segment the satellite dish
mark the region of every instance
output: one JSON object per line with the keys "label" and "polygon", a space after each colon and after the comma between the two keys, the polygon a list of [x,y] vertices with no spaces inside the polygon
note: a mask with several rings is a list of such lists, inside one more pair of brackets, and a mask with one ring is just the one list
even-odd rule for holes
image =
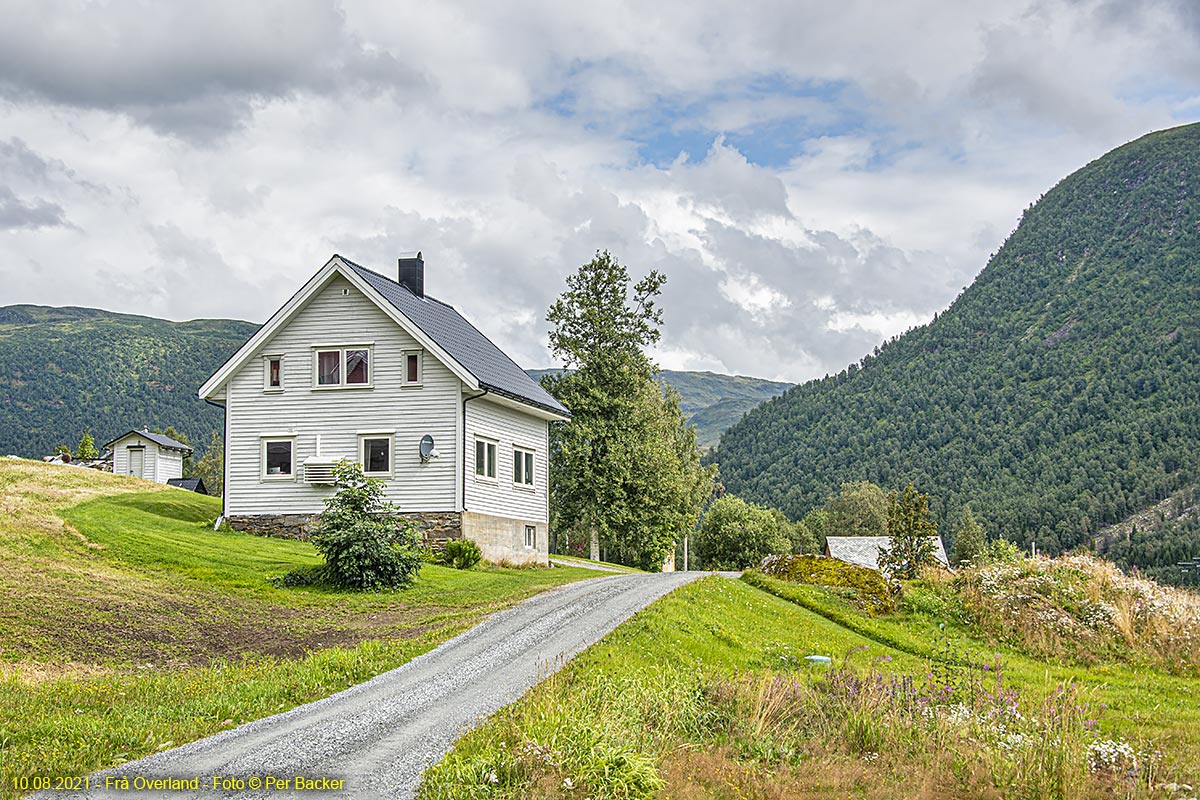
{"label": "satellite dish", "polygon": [[420,456],[422,461],[427,461],[438,458],[440,454],[436,448],[433,437],[427,434],[421,438],[419,445]]}

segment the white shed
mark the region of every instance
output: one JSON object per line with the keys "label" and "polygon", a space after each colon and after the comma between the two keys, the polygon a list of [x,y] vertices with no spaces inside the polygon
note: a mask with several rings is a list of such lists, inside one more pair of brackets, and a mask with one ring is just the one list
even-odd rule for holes
{"label": "white shed", "polygon": [[107,443],[106,447],[113,451],[113,474],[130,475],[165,484],[170,480],[182,477],[184,457],[191,455],[192,451],[190,447],[167,436],[144,429],[140,431],[133,430]]}

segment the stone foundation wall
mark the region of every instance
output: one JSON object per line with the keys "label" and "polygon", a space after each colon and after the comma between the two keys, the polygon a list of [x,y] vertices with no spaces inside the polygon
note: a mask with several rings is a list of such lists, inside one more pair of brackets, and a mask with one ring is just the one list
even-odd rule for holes
{"label": "stone foundation wall", "polygon": [[[484,559],[493,562],[505,561],[516,564],[533,563],[548,565],[548,527],[546,523],[497,516],[468,511],[463,513],[462,525],[463,535],[479,544]],[[535,526],[536,532],[534,549],[525,547],[525,525]]]}
{"label": "stone foundation wall", "polygon": [[[317,515],[239,515],[226,517],[226,521],[233,529],[261,536],[290,539],[306,539],[316,526],[318,519]],[[460,512],[403,512],[399,515],[414,522],[425,543],[435,549],[443,549],[446,541],[463,537],[463,521]]]}

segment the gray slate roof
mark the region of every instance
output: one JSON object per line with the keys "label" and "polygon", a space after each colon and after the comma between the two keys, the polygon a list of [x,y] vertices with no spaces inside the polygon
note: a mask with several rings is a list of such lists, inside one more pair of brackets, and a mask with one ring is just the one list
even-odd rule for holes
{"label": "gray slate roof", "polygon": [[113,444],[130,435],[136,435],[147,439],[154,442],[160,446],[169,449],[182,451],[186,453],[194,452],[189,445],[184,444],[162,434],[149,432],[145,430],[131,430],[106,443],[105,447],[110,448]]}
{"label": "gray slate roof", "polygon": [[[826,542],[828,555],[833,558],[872,569],[879,569],[878,562],[880,551],[887,548],[890,542],[890,537],[884,536],[828,536]],[[940,536],[930,537],[935,540],[935,556],[942,565],[948,566],[948,559]]]}
{"label": "gray slate roof", "polygon": [[339,256],[342,260],[404,316],[419,328],[476,378],[481,387],[516,400],[568,416],[569,411],[451,306],[427,295],[419,298],[406,287],[387,277]]}
{"label": "gray slate roof", "polygon": [[205,495],[209,494],[201,478],[172,478],[167,481],[168,485]]}

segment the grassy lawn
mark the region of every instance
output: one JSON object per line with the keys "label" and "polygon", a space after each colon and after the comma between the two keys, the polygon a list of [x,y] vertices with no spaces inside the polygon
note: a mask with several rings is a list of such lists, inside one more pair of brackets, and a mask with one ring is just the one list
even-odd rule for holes
{"label": "grassy lawn", "polygon": [[[817,588],[757,579],[766,592],[746,581],[707,578],[676,591],[627,622],[564,669],[459,741],[444,762],[427,772],[420,798],[738,798],[1171,797],[1150,787],[1159,781],[1200,779],[1200,719],[1195,701],[1196,681],[1108,665],[1085,668],[1049,665],[990,647],[919,612],[867,618],[835,595]],[[1127,785],[1114,772],[1088,773],[1088,742],[1108,738],[1127,740],[1137,753],[1163,751],[1152,770],[1143,761],[1137,784]],[[1008,738],[988,738],[990,722],[961,721],[974,709],[1018,708],[1024,731],[1062,717],[1061,729],[1026,738],[1021,750]],[[833,656],[831,668],[810,663],[807,655]],[[940,697],[922,707],[931,690]],[[1004,692],[994,682],[1002,674]]]}
{"label": "grassy lawn", "polygon": [[486,566],[465,572],[426,564],[411,588],[400,592],[364,593],[272,587],[267,578],[320,561],[309,544],[212,529],[220,500],[125,477],[25,461],[0,460],[0,691],[0,796],[11,796],[16,776],[78,774],[128,760],[327,695],[407,662],[490,613],[552,586],[598,575],[582,569],[504,569]]}

